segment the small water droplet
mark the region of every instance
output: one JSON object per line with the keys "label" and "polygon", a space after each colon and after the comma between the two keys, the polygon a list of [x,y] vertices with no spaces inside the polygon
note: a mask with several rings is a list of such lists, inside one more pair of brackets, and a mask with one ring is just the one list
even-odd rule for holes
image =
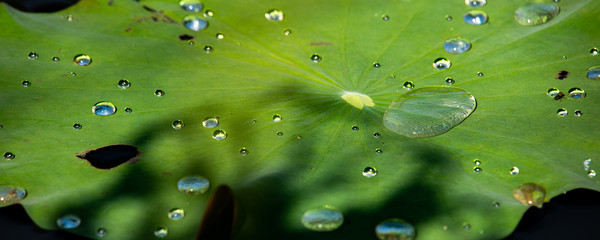
{"label": "small water droplet", "polygon": [[212,135],[213,139],[218,140],[225,140],[227,138],[227,134],[224,130],[218,129],[220,130],[215,130]]}
{"label": "small water droplet", "polygon": [[473,7],[482,7],[486,5],[486,0],[465,0],[465,4],[468,6]]}
{"label": "small water droplet", "polygon": [[380,148],[376,148],[375,151],[376,154],[382,154],[382,150]]}
{"label": "small water droplet", "polygon": [[92,112],[97,115],[102,116],[106,116],[113,115],[117,110],[116,106],[113,104],[109,102],[105,101],[103,101],[96,103],[92,108]]}
{"label": "small water droplet", "polygon": [[516,9],[514,13],[514,18],[518,24],[525,26],[534,26],[538,25],[543,24],[551,20],[559,14],[560,10],[557,4],[549,3],[526,3],[526,4]]}
{"label": "small water droplet", "polygon": [[265,13],[265,18],[268,20],[273,21],[277,21],[279,22],[283,20],[284,18],[284,13],[281,11],[276,9],[272,9]]}
{"label": "small water droplet", "polygon": [[588,174],[586,175],[590,178],[594,178],[596,175],[596,174],[595,170],[589,170]]}
{"label": "small water droplet", "polygon": [[207,45],[202,49],[207,53],[211,53],[213,51],[213,47],[208,45]]}
{"label": "small water droplet", "polygon": [[168,229],[164,227],[160,227],[158,228],[154,231],[154,235],[159,238],[163,238],[167,237],[168,233]]}
{"label": "small water droplet", "polygon": [[475,173],[481,173],[482,172],[482,168],[478,167],[474,167],[473,170]]}
{"label": "small water droplet", "polygon": [[31,84],[31,82],[27,80],[24,80],[21,85],[26,88],[27,86],[28,88]]}
{"label": "small water droplet", "polygon": [[470,230],[471,229],[471,225],[467,223],[466,222],[463,226],[463,229],[466,230]]}
{"label": "small water droplet", "polygon": [[586,75],[588,79],[596,80],[600,80],[600,66],[591,66],[587,71]]}
{"label": "small water droplet", "polygon": [[560,117],[564,117],[568,115],[568,111],[564,108],[561,108],[557,110],[557,115]]}
{"label": "small water droplet", "polygon": [[600,52],[598,49],[599,48],[592,48],[590,51],[590,55],[595,56],[599,54]]}
{"label": "small water droplet", "polygon": [[181,0],[179,3],[179,4],[185,11],[192,12],[196,13],[202,11],[203,7],[203,4],[199,1],[201,0]]}
{"label": "small water droplet", "polygon": [[26,198],[27,194],[26,190],[22,188],[18,187],[10,186],[0,186],[0,206],[7,206],[21,201]]}
{"label": "small water droplet", "polygon": [[195,44],[196,43],[192,40],[189,40],[188,43],[189,46],[194,46]]}
{"label": "small water droplet", "polygon": [[203,17],[212,17],[214,16],[214,12],[210,10],[206,10],[203,15],[205,16]]}
{"label": "small water droplet", "polygon": [[480,166],[481,165],[481,161],[477,159],[475,159],[473,163],[474,163],[475,166]]}
{"label": "small water droplet", "polygon": [[87,66],[91,64],[92,62],[92,61],[91,57],[85,54],[79,54],[75,56],[73,60],[76,65],[83,66]]}
{"label": "small water droplet", "polygon": [[81,223],[81,219],[77,216],[72,214],[69,214],[57,219],[57,221],[56,221],[58,226],[63,229],[73,229],[78,227]]}
{"label": "small water droplet", "polygon": [[239,151],[240,155],[242,156],[246,156],[249,152],[245,147],[242,147]]}
{"label": "small water droplet", "polygon": [[413,89],[414,87],[414,83],[410,81],[405,82],[403,84],[403,88],[409,90]]}
{"label": "small water droplet", "polygon": [[74,72],[70,72],[70,76],[73,77],[77,76],[76,75],[76,73]]}
{"label": "small water droplet", "polygon": [[68,22],[73,22],[74,19],[72,15],[68,15],[65,17]]}
{"label": "small water droplet", "polygon": [[447,69],[451,66],[451,62],[447,59],[445,58],[436,58],[433,63],[433,67],[439,70]]}
{"label": "small water droplet", "polygon": [[387,15],[383,15],[382,18],[384,21],[388,21],[389,20],[389,16]]}
{"label": "small water droplet", "polygon": [[455,38],[451,38],[453,39],[448,39],[444,44],[443,46],[446,51],[450,53],[457,54],[463,53],[471,49],[471,43],[463,39]]}
{"label": "small water droplet", "polygon": [[157,89],[154,93],[155,96],[160,97],[164,96],[164,94],[165,94],[163,90],[159,89]]}
{"label": "small water droplet", "polygon": [[176,120],[172,123],[172,127],[177,130],[178,130],[184,127],[184,123],[180,120]]}
{"label": "small water droplet", "polygon": [[215,37],[219,40],[220,40],[224,39],[224,35],[221,33],[217,33]]}
{"label": "small water droplet", "polygon": [[519,168],[515,166],[513,167],[512,167],[509,173],[512,175],[518,175],[520,172]]}
{"label": "small water droplet", "polygon": [[188,15],[183,18],[182,22],[185,27],[193,31],[200,31],[206,29],[208,25],[208,23],[206,20],[194,15]]}
{"label": "small water droplet", "polygon": [[485,75],[481,72],[477,72],[477,76],[482,77]]}
{"label": "small water droplet", "polygon": [[123,110],[127,113],[131,113],[132,111],[132,109],[130,108],[126,108]]}
{"label": "small water droplet", "polygon": [[493,205],[494,208],[499,208],[500,207],[500,203],[498,202],[494,202]]}
{"label": "small water droplet", "polygon": [[375,168],[371,167],[367,167],[363,170],[362,175],[368,178],[371,178],[377,176],[378,172]]}
{"label": "small water droplet", "polygon": [[393,218],[384,221],[378,224],[375,228],[375,233],[378,239],[383,240],[395,239],[400,240],[410,240],[414,239],[415,235],[415,230],[413,226],[409,223],[403,220],[397,218]]}
{"label": "small water droplet", "polygon": [[466,13],[463,18],[465,23],[472,25],[481,25],[486,23],[488,19],[488,17],[486,13],[482,11],[478,10],[471,10]]}
{"label": "small water droplet", "polygon": [[273,119],[273,122],[278,122],[282,121],[282,117],[280,115],[276,114],[275,114],[272,119]]}
{"label": "small water droplet", "polygon": [[311,60],[315,63],[319,63],[322,59],[322,57],[321,56],[317,54],[313,54],[311,57]]}
{"label": "small water droplet", "polygon": [[102,237],[106,236],[107,232],[104,228],[98,228],[96,232],[96,236],[101,237]]}
{"label": "small water droplet", "polygon": [[447,15],[445,17],[446,21],[452,21],[453,18],[451,17],[453,16]]}
{"label": "small water droplet", "polygon": [[532,183],[527,183],[521,185],[514,189],[513,194],[514,198],[525,205],[541,207],[543,203],[545,198],[546,190],[542,187],[536,184]]}
{"label": "small water droplet", "polygon": [[591,165],[592,161],[590,158],[587,158],[583,160],[583,164],[586,165]]}
{"label": "small water droplet", "polygon": [[391,76],[390,74],[390,78],[395,79],[396,77],[396,76],[392,74]]}
{"label": "small water droplet", "polygon": [[575,110],[574,115],[578,117],[582,116],[583,114],[581,110]]}
{"label": "small water droplet", "polygon": [[288,36],[293,32],[289,29],[285,29],[284,31],[284,35],[287,36]]}
{"label": "small water droplet", "polygon": [[373,134],[374,139],[375,138],[379,138],[380,137],[380,133],[376,132]]}
{"label": "small water droplet", "polygon": [[562,56],[562,58],[563,60],[567,60],[567,56]]}
{"label": "small water droplet", "polygon": [[276,133],[278,136],[283,136],[283,132],[280,131]]}
{"label": "small water droplet", "polygon": [[456,81],[451,78],[449,77],[445,79],[446,85],[453,85],[455,82]]}
{"label": "small water droplet", "polygon": [[59,62],[60,60],[61,59],[57,57],[53,57],[52,60],[54,62]]}
{"label": "small water droplet", "polygon": [[586,97],[586,94],[584,90],[576,87],[577,88],[571,88],[568,92],[568,96],[569,98],[578,99],[582,99]]}
{"label": "small water droplet", "polygon": [[206,128],[213,128],[218,126],[219,124],[219,118],[217,117],[209,117],[204,120],[203,119],[202,125]]}
{"label": "small water droplet", "polygon": [[82,129],[82,125],[78,123],[76,123],[73,125],[73,129],[78,130]]}
{"label": "small water droplet", "polygon": [[36,60],[39,56],[38,54],[34,52],[30,52],[28,55],[28,58],[31,60]]}
{"label": "small water droplet", "polygon": [[179,220],[185,217],[185,211],[183,209],[177,208],[173,208],[175,209],[171,209],[168,213],[168,217],[173,220]]}
{"label": "small water droplet", "polygon": [[373,63],[373,67],[378,68],[381,66],[378,62],[374,62],[376,63]]}
{"label": "small water droplet", "polygon": [[547,92],[547,95],[551,97],[556,97],[559,93],[560,91],[558,89],[554,88],[550,88]]}
{"label": "small water droplet", "polygon": [[326,207],[317,208],[306,211],[302,216],[301,221],[304,227],[310,230],[322,232],[328,231],[332,231],[340,227],[344,221],[343,214],[339,211],[334,208],[329,206],[324,206]]}
{"label": "small water droplet", "polygon": [[352,129],[354,131],[358,131],[359,129],[359,127],[357,126],[352,126],[351,130]]}
{"label": "small water droplet", "polygon": [[185,177],[180,179],[177,183],[177,187],[179,191],[185,194],[195,195],[202,194],[208,191],[208,190],[210,186],[210,181],[204,177],[200,176],[188,176],[190,177]]}
{"label": "small water droplet", "polygon": [[131,84],[128,80],[124,79],[120,79],[122,80],[119,80],[117,84],[118,84],[119,88],[125,89],[129,88]]}

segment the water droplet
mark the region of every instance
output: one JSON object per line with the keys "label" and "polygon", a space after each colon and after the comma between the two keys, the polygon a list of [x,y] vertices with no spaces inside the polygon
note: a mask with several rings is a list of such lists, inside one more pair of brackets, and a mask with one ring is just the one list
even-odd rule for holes
{"label": "water droplet", "polygon": [[474,165],[477,166],[481,165],[481,161],[477,159],[474,160]]}
{"label": "water droplet", "polygon": [[57,224],[60,228],[65,229],[73,229],[78,227],[81,223],[81,219],[77,216],[72,214],[69,214],[57,219]]}
{"label": "water droplet", "polygon": [[586,74],[588,79],[596,80],[600,80],[600,66],[593,66],[588,69]]}
{"label": "water droplet", "polygon": [[482,77],[485,75],[481,72],[477,72],[477,76]]}
{"label": "water droplet", "polygon": [[194,46],[195,44],[196,43],[192,40],[189,40],[188,43],[189,46]]}
{"label": "water droplet", "polygon": [[500,207],[500,203],[498,202],[494,202],[493,205],[494,208],[499,208]]}
{"label": "water droplet", "polygon": [[357,126],[352,126],[351,130],[352,129],[354,131],[358,131],[359,129],[359,127]]}
{"label": "water droplet", "polygon": [[168,213],[168,217],[173,220],[179,220],[185,217],[185,211],[183,209],[177,208],[173,208],[175,209],[171,209]]}
{"label": "water droplet", "polygon": [[178,130],[184,127],[184,123],[180,120],[176,120],[172,123],[172,127],[177,130]]}
{"label": "water droplet", "polygon": [[118,81],[118,84],[119,88],[126,89],[130,87],[131,85],[131,84],[128,80],[124,79],[122,79]]}
{"label": "water droplet", "polygon": [[414,83],[410,82],[412,81],[408,81],[403,83],[403,88],[409,90],[413,89],[414,87]]}
{"label": "water droplet", "polygon": [[132,109],[130,108],[126,108],[123,110],[127,113],[131,113],[132,111]]}
{"label": "water droplet", "polygon": [[560,91],[558,89],[554,88],[550,88],[547,92],[547,95],[552,97],[556,97]]}
{"label": "water droplet", "polygon": [[472,25],[481,25],[486,23],[488,19],[488,17],[486,13],[482,11],[478,10],[471,10],[466,13],[463,18],[465,22],[466,23]]}
{"label": "water droplet", "polygon": [[389,20],[389,16],[387,15],[383,15],[382,18],[384,21],[388,21]]}
{"label": "water droplet", "polygon": [[76,123],[73,125],[73,129],[78,130],[80,130],[82,127],[82,125],[78,123]]}
{"label": "water droplet", "polygon": [[39,56],[38,54],[34,52],[30,52],[28,55],[28,57],[30,60],[34,60],[38,58]]}
{"label": "water droplet", "polygon": [[436,58],[433,63],[433,67],[439,70],[447,69],[451,66],[451,62],[447,59],[445,58]]}
{"label": "water droplet", "polygon": [[510,170],[510,174],[513,175],[518,175],[520,172],[519,168],[515,166]]}
{"label": "water droplet", "polygon": [[160,227],[158,228],[154,231],[154,235],[159,238],[163,238],[167,237],[168,233],[168,229],[164,227]]}
{"label": "water droplet", "polygon": [[594,178],[596,175],[596,174],[595,170],[589,170],[588,174],[586,175],[590,178]]}
{"label": "water droplet", "polygon": [[559,109],[557,111],[557,115],[560,117],[564,117],[568,115],[568,111],[564,108]]}
{"label": "water droplet", "polygon": [[574,115],[578,117],[582,116],[583,114],[581,110],[575,110]]}
{"label": "water droplet", "polygon": [[26,198],[27,194],[26,190],[22,188],[18,187],[10,186],[0,186],[0,206],[7,206],[21,201]]}
{"label": "water droplet", "polygon": [[91,57],[85,54],[78,54],[80,55],[76,55],[73,60],[76,65],[83,66],[87,66],[91,64],[92,62],[92,61]]}
{"label": "water droplet", "polygon": [[285,29],[284,31],[284,35],[287,36],[288,36],[293,32],[289,29]]}
{"label": "water droplet", "polygon": [[342,225],[344,219],[343,214],[334,208],[329,206],[325,206],[325,207],[313,209],[307,211],[302,215],[301,221],[305,228],[310,230],[323,232],[326,231],[332,231],[338,228]]}
{"label": "water droplet", "polygon": [[375,168],[371,167],[367,167],[363,170],[362,175],[368,178],[371,178],[377,176],[378,172]]}
{"label": "water droplet", "polygon": [[198,0],[181,0],[179,3],[179,4],[185,11],[192,12],[196,13],[202,11],[203,7],[203,4]]}
{"label": "water droplet", "polygon": [[470,230],[471,229],[471,225],[467,223],[465,223],[463,227],[464,230]]}
{"label": "water droplet", "polygon": [[53,57],[52,60],[54,62],[59,62],[60,60],[61,59],[57,57]]}
{"label": "water droplet", "polygon": [[542,187],[536,184],[532,183],[527,183],[521,185],[514,189],[513,194],[514,198],[525,205],[541,207],[543,203],[545,198],[546,190]]}
{"label": "water droplet", "polygon": [[471,44],[467,41],[463,39],[455,38],[451,38],[453,39],[448,39],[444,44],[443,46],[446,51],[450,53],[457,54],[463,53],[471,49]]}
{"label": "water droplet", "polygon": [[482,171],[483,170],[479,167],[474,167],[473,170],[475,173],[481,173]]}
{"label": "water droplet", "polygon": [[209,117],[204,120],[203,119],[202,125],[206,128],[213,128],[218,126],[219,125],[219,121],[218,117]]}
{"label": "water droplet", "polygon": [[449,77],[445,79],[446,84],[449,85],[453,85],[455,82],[456,81]]}
{"label": "water droplet", "polygon": [[598,49],[599,48],[592,48],[590,51],[590,55],[595,56],[599,54],[600,52]]}
{"label": "water droplet", "polygon": [[165,94],[163,90],[159,89],[157,89],[154,93],[155,96],[160,97],[164,96],[164,94]]}
{"label": "water droplet", "polygon": [[524,26],[534,26],[538,25],[543,24],[551,20],[560,13],[560,9],[557,4],[549,3],[526,3],[526,4],[516,9],[514,13],[514,17],[517,23]]}
{"label": "water droplet", "polygon": [[562,56],[562,58],[563,60],[567,60],[567,56]]}
{"label": "water droplet", "polygon": [[482,7],[486,5],[486,0],[465,0],[465,4],[468,6],[473,7]]}
{"label": "water droplet", "polygon": [[383,120],[384,125],[391,131],[404,136],[413,138],[424,137],[431,137],[443,134],[459,124],[471,114],[476,106],[476,101],[472,94],[462,89],[451,87],[425,87],[412,90],[399,97],[390,104],[384,115]]}
{"label": "water droplet", "polygon": [[185,27],[193,31],[200,31],[206,29],[208,25],[208,23],[206,20],[194,15],[188,15],[183,18],[182,22]]}
{"label": "water droplet", "polygon": [[213,51],[213,47],[208,45],[207,45],[202,49],[207,53],[211,53]]}
{"label": "water droplet", "polygon": [[68,22],[72,22],[74,20],[72,15],[68,15],[67,14],[66,19]]}
{"label": "water droplet", "polygon": [[274,115],[272,119],[273,119],[273,122],[278,122],[282,121],[282,117],[280,115],[276,114],[277,115]]}
{"label": "water droplet", "polygon": [[239,151],[240,155],[245,156],[250,152],[244,147],[242,147]]}
{"label": "water droplet", "polygon": [[397,218],[393,218],[384,221],[378,224],[375,228],[375,233],[378,239],[383,240],[395,239],[402,240],[410,240],[414,239],[415,235],[415,230],[413,226],[409,223],[403,220]]}
{"label": "water droplet", "polygon": [[224,39],[224,35],[221,33],[217,33],[216,36],[217,39],[220,40]]}
{"label": "water droplet", "polygon": [[98,230],[97,228],[96,235],[96,236],[101,237],[102,237],[106,236],[107,232],[104,228],[99,228]]}
{"label": "water droplet", "polygon": [[376,154],[381,154],[382,152],[383,151],[379,148],[376,148],[375,151]]}
{"label": "water droplet", "polygon": [[272,9],[265,13],[265,17],[267,20],[274,21],[279,21],[279,22],[283,20],[284,18],[284,13],[281,11],[276,9]]}
{"label": "water droplet", "polygon": [[74,72],[70,72],[70,76],[73,77],[77,76],[76,75],[76,73]]}
{"label": "water droplet", "polygon": [[106,116],[113,115],[117,110],[116,106],[110,102],[102,101],[97,103],[92,107],[92,112],[97,115],[102,116]]}
{"label": "water droplet", "polygon": [[203,15],[205,16],[203,17],[212,17],[214,16],[214,12],[210,10],[206,10]]}
{"label": "water droplet", "polygon": [[218,129],[220,130],[215,130],[212,135],[213,139],[218,140],[225,140],[227,138],[227,134],[224,130]]}
{"label": "water droplet", "polygon": [[571,88],[568,92],[568,96],[569,98],[578,99],[582,99],[586,97],[586,95],[585,91],[580,88]]}
{"label": "water droplet", "polygon": [[373,67],[378,68],[380,67],[380,64],[378,62],[374,62],[376,63],[373,63]]}
{"label": "water droplet", "polygon": [[276,133],[278,136],[283,136],[283,132],[280,131]]}
{"label": "water droplet", "polygon": [[375,132],[373,135],[374,138],[379,138],[380,137],[380,133]]}
{"label": "water droplet", "polygon": [[321,56],[318,55],[318,54],[314,54],[311,56],[311,60],[315,63],[318,63],[322,60]]}
{"label": "water droplet", "polygon": [[592,161],[590,158],[586,158],[588,159],[584,159],[583,162],[584,165],[591,165]]}
{"label": "water droplet", "polygon": [[453,16],[447,15],[445,17],[446,21],[452,21],[453,18],[451,17]]}
{"label": "water droplet", "polygon": [[32,83],[26,80],[25,79],[22,83],[22,86],[25,87],[29,87],[31,84]]}
{"label": "water droplet", "polygon": [[177,183],[177,187],[179,191],[185,194],[195,195],[202,194],[208,191],[210,184],[209,180],[201,176],[188,176],[190,177],[185,177],[180,179]]}

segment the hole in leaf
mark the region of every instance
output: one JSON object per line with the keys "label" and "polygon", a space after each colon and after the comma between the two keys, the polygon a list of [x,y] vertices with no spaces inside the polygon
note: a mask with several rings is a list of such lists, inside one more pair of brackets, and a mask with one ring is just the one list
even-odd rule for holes
{"label": "hole in leaf", "polygon": [[94,167],[101,169],[110,169],[118,166],[126,162],[131,161],[137,160],[137,158],[140,153],[137,147],[129,145],[117,144],[119,145],[111,145],[87,151],[81,154],[78,154],[77,157],[86,160]]}

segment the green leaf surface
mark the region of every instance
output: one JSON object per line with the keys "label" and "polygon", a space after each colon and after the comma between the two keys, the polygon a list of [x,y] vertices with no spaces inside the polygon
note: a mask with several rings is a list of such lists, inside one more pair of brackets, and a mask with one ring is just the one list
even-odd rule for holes
{"label": "green leaf surface", "polygon": [[[215,14],[210,16],[194,13],[208,21],[208,27],[198,33],[185,28],[181,22],[188,14],[174,1],[126,1],[98,0],[81,2],[63,11],[49,14],[24,13],[0,3],[0,44],[2,48],[0,75],[0,152],[14,153],[14,159],[0,161],[0,185],[26,188],[28,196],[20,202],[39,227],[57,229],[56,219],[68,213],[80,216],[82,225],[70,231],[93,238],[98,227],[106,229],[105,239],[152,239],[156,228],[168,227],[168,239],[191,239],[200,224],[207,200],[218,184],[230,185],[238,205],[235,239],[375,239],[374,226],[388,218],[400,218],[414,225],[418,239],[499,239],[511,233],[527,207],[513,198],[513,188],[530,181],[546,188],[547,199],[574,188],[600,189],[598,181],[582,169],[584,159],[591,158],[593,170],[600,155],[599,113],[600,105],[600,81],[585,78],[587,69],[600,63],[600,56],[591,55],[589,50],[600,45],[593,23],[600,22],[600,2],[589,0],[560,1],[561,13],[547,23],[532,27],[520,26],[512,16],[523,0],[491,1],[480,9],[489,15],[488,23],[478,26],[466,24],[461,18],[470,8],[461,1],[378,0],[282,1],[263,0],[243,1],[203,1],[204,7]],[[404,81],[412,81],[416,88],[445,85],[448,76],[477,99],[477,108],[467,119],[444,134],[429,138],[408,138],[385,129],[382,118],[389,104],[409,90],[403,88]],[[86,151],[114,144],[130,144],[140,149],[139,161],[107,170],[95,168],[75,156]],[[329,205],[344,213],[345,224],[331,232],[314,232],[303,227],[300,218],[305,211]],[[211,181],[211,189],[203,195],[185,195],[177,190],[177,180],[190,175],[203,175]],[[472,48],[463,54],[451,54],[443,50],[445,40],[458,37],[471,41]],[[564,98],[557,100],[547,94],[548,89],[556,88],[568,95],[568,90],[577,87],[586,91],[585,99]],[[94,103],[108,100],[118,108],[113,116],[96,116],[91,110]],[[449,59],[453,66],[442,71],[432,67],[434,59],[442,57]],[[268,21],[264,15],[273,8],[284,12],[284,21]],[[93,63],[84,67],[72,63],[77,54],[89,54]],[[177,222],[167,217],[170,209],[183,208],[187,216]],[[203,128],[202,121],[208,117],[220,117],[217,128]],[[361,174],[365,167],[376,167],[378,175],[369,179]],[[227,139],[216,141],[212,136],[217,129],[227,132]],[[123,78],[131,82],[129,89],[122,89],[116,84]],[[194,37],[193,44],[178,39],[183,33]],[[565,80],[555,79],[562,70],[570,72]],[[178,119],[185,125],[177,130],[170,125]],[[480,172],[474,172],[474,159],[481,161]],[[569,112],[564,118],[556,115],[561,107]],[[341,95],[355,93],[348,103]],[[30,51],[38,54],[38,59],[28,59]],[[314,53],[322,57],[318,63],[312,62]],[[154,95],[157,88],[165,92],[160,98]],[[509,174],[514,166],[520,170],[518,175]],[[31,83],[27,88],[20,85],[25,79]],[[281,121],[273,121],[274,115],[281,115]],[[77,131],[72,126],[77,123],[83,127]]]}

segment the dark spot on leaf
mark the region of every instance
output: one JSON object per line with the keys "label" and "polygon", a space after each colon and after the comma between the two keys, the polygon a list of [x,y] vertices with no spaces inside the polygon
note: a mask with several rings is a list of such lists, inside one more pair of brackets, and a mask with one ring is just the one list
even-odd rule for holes
{"label": "dark spot on leaf", "polygon": [[128,32],[132,30],[132,28],[128,27],[130,28],[125,29],[125,32]]}
{"label": "dark spot on leaf", "polygon": [[332,43],[330,42],[311,42],[310,45],[313,46],[321,46],[332,45]]}
{"label": "dark spot on leaf", "polygon": [[562,70],[563,71],[559,71],[557,74],[557,77],[554,79],[557,79],[562,80],[567,78],[569,73],[570,72],[566,71]]}
{"label": "dark spot on leaf", "polygon": [[183,35],[179,35],[179,39],[183,41],[190,40],[194,39],[196,37],[186,34],[181,34]]}
{"label": "dark spot on leaf", "polygon": [[565,95],[563,92],[559,92],[554,98],[556,100],[562,99]]}
{"label": "dark spot on leaf", "polygon": [[120,145],[111,145],[87,151],[83,153],[76,155],[79,158],[86,160],[94,167],[101,169],[110,169],[118,166],[126,162],[135,162],[138,160],[137,158],[140,153],[136,146],[126,145],[118,144]]}
{"label": "dark spot on leaf", "polygon": [[108,6],[112,6],[114,1],[115,0],[109,0],[108,2]]}
{"label": "dark spot on leaf", "polygon": [[144,5],[143,8],[147,11],[151,13],[151,19],[156,22],[161,21],[159,22],[172,23],[177,23],[177,21],[176,21],[165,15],[164,15],[162,11],[157,11],[151,8]]}
{"label": "dark spot on leaf", "polygon": [[221,240],[232,239],[232,233],[236,216],[236,205],[233,193],[230,187],[226,185],[219,185],[211,196],[206,207],[201,225],[197,234],[196,240]]}

